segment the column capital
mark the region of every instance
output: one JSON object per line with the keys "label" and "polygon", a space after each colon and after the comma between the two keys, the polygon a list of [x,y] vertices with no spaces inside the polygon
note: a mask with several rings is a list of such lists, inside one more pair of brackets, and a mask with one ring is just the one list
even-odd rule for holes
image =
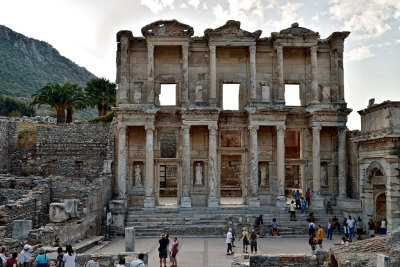
{"label": "column capital", "polygon": [[189,44],[187,43],[183,43],[182,45],[182,49],[187,50],[189,48]]}
{"label": "column capital", "polygon": [[147,47],[148,51],[150,50],[154,50],[154,44],[152,43],[147,43]]}
{"label": "column capital", "polygon": [[257,130],[259,129],[259,125],[250,125],[249,124],[248,129],[250,133],[250,134],[255,135],[257,134]]}
{"label": "column capital", "polygon": [[192,125],[188,125],[184,124],[180,126],[182,127],[181,128],[184,132],[186,130],[190,130],[191,126]]}
{"label": "column capital", "polygon": [[284,133],[285,129],[286,131],[286,126],[284,125],[276,125],[276,129],[278,133]]}
{"label": "column capital", "polygon": [[208,128],[210,132],[213,131],[217,131],[218,129],[218,125],[211,124],[213,125],[208,125]]}
{"label": "column capital", "polygon": [[127,126],[125,125],[118,124],[117,127],[118,131],[122,131],[127,129]]}
{"label": "column capital", "polygon": [[154,132],[155,130],[155,126],[153,125],[145,125],[145,129],[146,131],[150,131]]}
{"label": "column capital", "polygon": [[315,55],[318,49],[318,47],[316,46],[311,46],[310,49],[311,54],[315,53]]}
{"label": "column capital", "polygon": [[216,45],[209,45],[210,54],[211,53],[216,53]]}
{"label": "column capital", "polygon": [[347,129],[347,127],[345,126],[338,126],[338,133],[341,134],[345,133]]}
{"label": "column capital", "polygon": [[276,45],[276,49],[278,53],[282,53],[283,51],[283,46],[282,45],[278,45],[277,47]]}
{"label": "column capital", "polygon": [[256,44],[251,44],[249,47],[250,54],[251,53],[255,53],[256,51]]}
{"label": "column capital", "polygon": [[314,134],[319,134],[320,131],[322,127],[322,125],[316,125],[312,126],[313,135]]}

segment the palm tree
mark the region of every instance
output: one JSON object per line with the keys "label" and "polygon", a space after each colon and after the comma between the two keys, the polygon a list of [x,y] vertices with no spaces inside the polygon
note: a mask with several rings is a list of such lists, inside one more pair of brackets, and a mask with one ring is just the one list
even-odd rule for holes
{"label": "palm tree", "polygon": [[88,98],[91,107],[97,106],[98,112],[98,116],[106,116],[110,107],[115,106],[116,96],[116,84],[111,82],[105,78],[93,78],[87,82],[84,90],[87,98]]}
{"label": "palm tree", "polygon": [[68,105],[66,109],[67,110],[66,123],[71,123],[73,118],[74,109],[77,110],[85,109],[88,105],[88,101],[83,92],[82,88],[80,87],[76,84],[72,84],[68,82],[62,85],[65,86],[67,91],[69,92],[68,97]]}

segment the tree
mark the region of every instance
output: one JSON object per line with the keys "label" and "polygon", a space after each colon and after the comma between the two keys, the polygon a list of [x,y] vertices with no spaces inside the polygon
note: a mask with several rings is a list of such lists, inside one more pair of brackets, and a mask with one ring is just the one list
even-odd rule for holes
{"label": "tree", "polygon": [[85,94],[89,101],[91,107],[97,106],[99,116],[106,116],[110,107],[115,106],[116,96],[116,84],[111,82],[105,78],[93,78],[87,82],[84,90]]}

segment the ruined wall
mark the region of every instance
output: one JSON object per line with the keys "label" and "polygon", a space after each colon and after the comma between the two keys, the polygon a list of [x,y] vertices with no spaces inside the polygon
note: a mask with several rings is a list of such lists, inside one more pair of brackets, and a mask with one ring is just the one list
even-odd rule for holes
{"label": "ruined wall", "polygon": [[13,155],[14,150],[16,146],[18,138],[18,122],[12,121],[7,118],[0,118],[0,173],[10,171]]}
{"label": "ruined wall", "polygon": [[[288,266],[305,267],[311,267],[324,266],[324,262],[328,261],[328,253],[325,251],[317,251],[315,255],[264,255],[250,256],[250,267]],[[237,266],[239,265],[232,264],[232,266]]]}

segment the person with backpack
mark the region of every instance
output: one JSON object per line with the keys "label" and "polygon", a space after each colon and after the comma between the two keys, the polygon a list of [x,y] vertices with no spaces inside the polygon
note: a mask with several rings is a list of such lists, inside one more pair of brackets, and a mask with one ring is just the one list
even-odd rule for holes
{"label": "person with backpack", "polygon": [[309,244],[311,247],[313,253],[316,249],[317,239],[315,233],[309,238]]}
{"label": "person with backpack", "polygon": [[241,235],[239,239],[240,241],[242,238],[243,246],[243,253],[248,253],[248,246],[250,242],[249,241],[249,234],[247,230],[247,227],[243,227],[243,230]]}
{"label": "person with backpack", "polygon": [[253,229],[251,234],[250,235],[250,240],[251,252],[252,254],[254,249],[255,253],[256,255],[257,253],[257,240],[259,237],[256,233],[254,229]]}
{"label": "person with backpack", "polygon": [[38,250],[39,254],[36,258],[34,262],[34,267],[50,267],[50,257],[46,254],[44,249],[43,248],[39,248]]}
{"label": "person with backpack", "polygon": [[323,249],[323,245],[322,245],[324,237],[324,231],[322,227],[320,226],[322,225],[318,225],[317,238],[318,236],[318,243],[321,251]]}
{"label": "person with backpack", "polygon": [[309,224],[309,236],[313,236],[311,235],[315,234],[315,223],[312,221],[310,221]]}
{"label": "person with backpack", "polygon": [[58,255],[56,260],[56,264],[55,267],[64,267],[63,256],[64,256],[62,247],[59,247],[57,250]]}

